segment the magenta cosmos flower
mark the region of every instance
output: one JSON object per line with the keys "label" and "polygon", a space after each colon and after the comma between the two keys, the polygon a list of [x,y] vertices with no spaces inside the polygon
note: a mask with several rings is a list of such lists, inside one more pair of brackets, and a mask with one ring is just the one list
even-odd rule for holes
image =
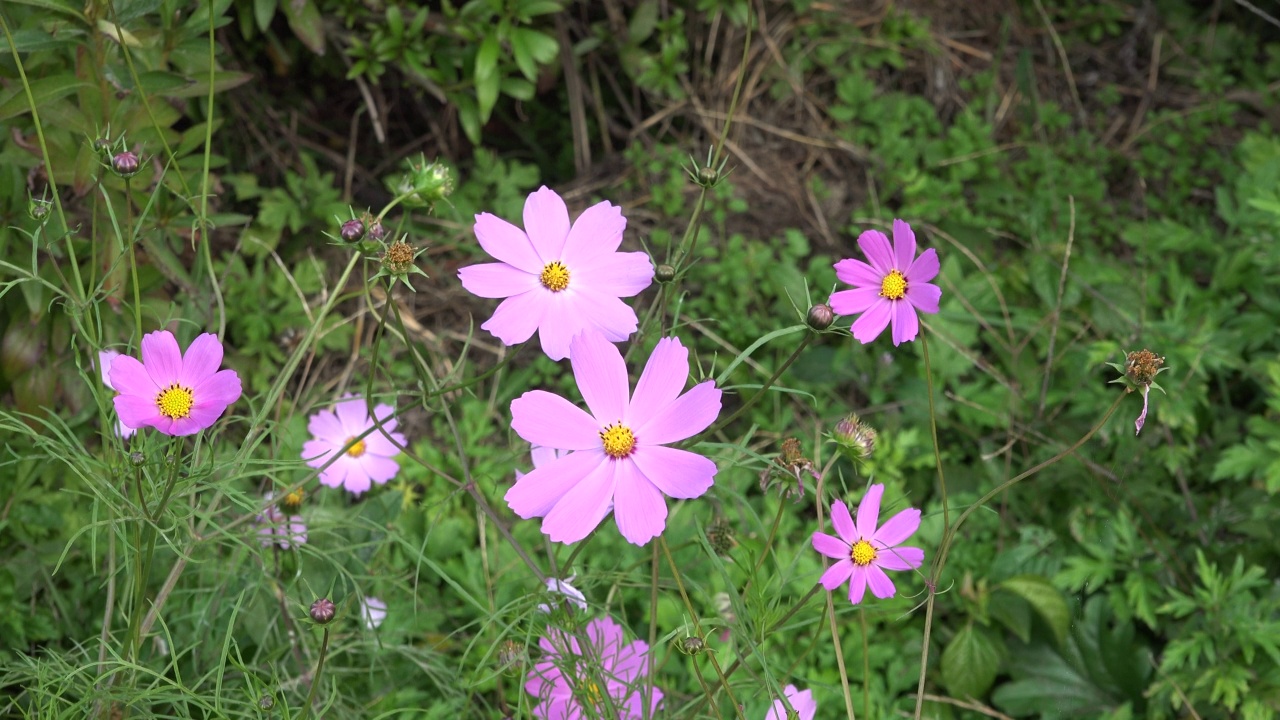
{"label": "magenta cosmos flower", "polygon": [[504,496],[513,511],[522,518],[543,517],[542,529],[553,541],[569,543],[581,540],[596,528],[612,508],[619,531],[632,544],[643,545],[664,530],[667,513],[664,495],[684,499],[698,498],[711,487],[717,470],[714,462],[698,454],[664,446],[690,437],[709,427],[721,409],[721,393],[710,379],[681,394],[689,373],[688,352],[676,338],[660,339],[645,367],[632,396],[629,390],[627,371],[620,351],[596,331],[578,335],[572,342],[570,358],[576,382],[591,412],[585,412],[559,396],[541,390],[527,392],[511,403],[513,431],[532,444],[572,451],[523,475]]}
{"label": "magenta cosmos flower", "polygon": [[[308,429],[313,438],[303,445],[302,456],[310,467],[321,468],[337,453],[342,452],[341,456],[320,473],[320,483],[330,487],[341,487],[358,496],[369,489],[373,483],[384,484],[396,475],[399,467],[394,458],[406,444],[405,435],[394,431],[398,421],[393,418],[394,410],[391,405],[377,404],[373,412],[389,435],[376,430],[366,435],[365,433],[376,425],[368,413],[367,404],[363,398],[346,395],[332,408],[319,410],[309,418]],[[351,445],[352,440],[363,435],[362,439]]]}
{"label": "magenta cosmos flower", "polygon": [[884,487],[881,483],[870,487],[858,508],[856,526],[845,503],[837,499],[831,507],[832,524],[840,537],[814,532],[811,545],[820,553],[838,561],[821,576],[820,583],[828,590],[834,590],[846,581],[850,580],[849,599],[852,604],[860,603],[869,584],[876,598],[886,599],[895,595],[896,587],[883,570],[905,571],[921,567],[925,553],[919,548],[899,545],[919,528],[920,510],[912,508],[903,509],[878,528],[880,505]]}
{"label": "magenta cosmos flower", "polygon": [[[812,697],[812,691],[808,689],[800,691],[793,685],[789,684],[784,689],[784,694],[791,707],[797,714],[798,720],[813,720],[816,713],[817,704]],[[764,720],[789,720],[788,712],[782,700],[778,699],[773,702]]]}
{"label": "magenta cosmos flower", "polygon": [[[539,699],[532,711],[534,716],[542,720],[584,720],[588,717],[615,717],[606,711],[606,703],[611,704],[620,720],[639,720],[645,716],[643,679],[649,672],[648,644],[642,641],[625,642],[622,628],[608,617],[592,620],[584,630],[590,647],[582,648],[577,637],[551,627],[538,644],[545,654],[527,675],[526,691]],[[652,717],[663,697],[663,692],[655,686],[649,699],[648,715]],[[589,716],[586,707],[593,711]]]}
{"label": "magenta cosmos flower", "polygon": [[206,333],[195,338],[184,355],[172,333],[162,330],[146,334],[141,341],[142,362],[123,354],[112,359],[109,376],[111,387],[119,393],[113,399],[121,424],[130,428],[153,427],[166,435],[183,436],[194,434],[213,425],[218,419],[241,396],[241,381],[233,369],[218,370],[223,358],[223,346],[215,335]]}
{"label": "magenta cosmos flower", "polygon": [[654,270],[645,252],[617,253],[626,223],[620,209],[606,201],[586,209],[571,226],[566,205],[559,195],[544,186],[529,196],[524,207],[524,231],[490,213],[477,214],[474,231],[483,250],[501,262],[473,265],[459,269],[459,278],[467,291],[484,298],[506,298],[482,327],[509,346],[527,341],[537,330],[543,351],[555,361],[568,356],[572,338],[584,329],[596,329],[613,342],[625,341],[639,326],[635,312],[618,298],[635,296],[651,284]]}
{"label": "magenta cosmos flower", "polygon": [[[98,366],[103,384],[110,390],[115,390],[110,379],[110,371],[112,362],[122,354],[114,350],[104,350],[99,352],[99,357]],[[116,431],[118,436],[124,439],[130,438],[137,431],[127,426],[117,417],[116,426]]]}
{"label": "magenta cosmos flower", "polygon": [[855,288],[832,293],[829,306],[840,315],[861,315],[852,325],[853,336],[864,344],[871,342],[888,326],[892,324],[892,339],[895,346],[914,339],[920,330],[916,311],[933,314],[938,312],[941,288],[928,282],[936,277],[939,271],[939,263],[935,249],[925,250],[917,259],[915,235],[909,224],[901,220],[895,220],[893,226],[893,246],[882,232],[871,230],[860,234],[858,243],[870,264],[854,259],[843,259],[834,265],[838,279]]}

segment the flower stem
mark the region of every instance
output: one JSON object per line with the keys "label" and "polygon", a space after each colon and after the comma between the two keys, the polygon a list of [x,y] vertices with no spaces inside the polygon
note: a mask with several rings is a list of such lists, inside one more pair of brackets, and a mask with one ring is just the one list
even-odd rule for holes
{"label": "flower stem", "polygon": [[870,677],[869,666],[869,653],[868,630],[865,608],[860,607],[859,612],[861,624],[864,673],[863,682],[864,718],[871,718],[869,710],[870,705],[869,682]]}
{"label": "flower stem", "polygon": [[305,720],[310,715],[312,710],[317,688],[320,684],[327,654],[327,649],[329,641],[329,629],[326,625],[323,629],[323,638],[316,670],[313,676],[307,699],[304,708],[299,716],[299,720]]}
{"label": "flower stem", "polygon": [[1089,440],[1102,428],[1117,409],[1128,393],[1120,394],[1097,423],[1083,436],[1072,445],[1059,453],[1001,484],[987,493],[961,513],[956,522],[945,531],[938,555],[932,566],[929,593],[926,603],[926,615],[914,719],[919,720],[922,716],[925,682],[930,643],[931,629],[937,584],[945,564],[951,546],[960,528],[972,513],[983,507],[995,497],[1025,479],[1056,463],[1072,454]]}
{"label": "flower stem", "polygon": [[936,416],[930,357],[927,342],[926,333],[921,332],[920,336],[922,344],[925,366],[925,375],[928,392],[929,416],[936,467],[940,490],[943,513],[943,530],[945,534],[949,525],[949,506],[945,479],[940,452],[937,429]]}
{"label": "flower stem", "polygon": [[801,342],[790,355],[774,372],[755,394],[727,418],[714,425],[706,434],[711,435],[726,427],[761,399],[770,388],[800,355],[815,337],[815,333],[807,333]]}
{"label": "flower stem", "polygon": [[855,720],[855,716],[850,688],[841,643],[839,637],[833,601],[831,592],[827,592],[826,603],[830,625],[831,636],[833,641],[845,705],[849,720]]}

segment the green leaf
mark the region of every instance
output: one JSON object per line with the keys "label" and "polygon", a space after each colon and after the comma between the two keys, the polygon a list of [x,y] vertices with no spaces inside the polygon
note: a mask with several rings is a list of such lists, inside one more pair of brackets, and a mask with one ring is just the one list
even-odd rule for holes
{"label": "green leaf", "polygon": [[[206,97],[209,92],[209,78],[206,72],[193,77],[182,87],[158,93],[166,97],[177,98]],[[219,93],[239,86],[252,79],[252,75],[246,72],[232,71],[215,71],[213,79],[214,92]]]}
{"label": "green leaf", "polygon": [[291,29],[301,42],[317,55],[323,55],[325,51],[325,36],[323,22],[318,9],[312,0],[287,0],[283,5],[283,9]]}
{"label": "green leaf", "polygon": [[[485,36],[476,54],[473,77],[478,87],[488,79],[496,76],[497,62],[500,50],[500,45],[496,36],[492,34]],[[496,98],[496,82],[494,97]],[[481,108],[485,104],[481,102]]]}
{"label": "green leaf", "polygon": [[[40,106],[71,94],[85,87],[89,87],[89,83],[81,79],[70,73],[31,79],[30,83],[32,96],[36,104]],[[30,112],[30,108],[25,90],[20,83],[14,83],[9,91],[0,96],[0,120],[6,120]]]}
{"label": "green leaf", "polygon": [[[55,49],[71,45],[83,38],[83,33],[69,28],[64,28],[59,30],[57,39],[45,31],[34,29],[19,29],[12,33],[14,43],[19,53],[27,53]],[[0,56],[9,57],[11,53],[8,38],[0,36]]]}
{"label": "green leaf", "polygon": [[659,9],[657,0],[644,0],[636,8],[632,14],[628,29],[628,44],[637,45],[642,43],[652,35],[657,26],[659,15]]}
{"label": "green leaf", "polygon": [[984,631],[970,622],[954,636],[943,652],[941,662],[942,679],[949,693],[957,698],[982,698],[994,683],[1000,664],[1001,647]]}
{"label": "green leaf", "polygon": [[514,31],[511,39],[513,55],[517,66],[521,73],[530,81],[536,81],[538,72],[538,66],[532,55],[526,36],[527,31],[521,27]]}
{"label": "green leaf", "polygon": [[1029,603],[1020,597],[1010,592],[996,592],[991,594],[987,608],[989,616],[1004,626],[1025,643],[1030,641],[1032,618],[1032,608]]}
{"label": "green leaf", "polygon": [[1060,643],[1064,640],[1070,627],[1070,611],[1062,594],[1047,578],[1035,575],[1021,575],[1006,580],[998,586],[1025,599],[1045,621],[1054,633],[1056,640]]}
{"label": "green leaf", "polygon": [[542,65],[546,65],[555,61],[559,51],[559,44],[557,40],[541,32],[525,28],[519,28],[513,32],[513,37],[519,37],[526,46],[534,61]]}
{"label": "green leaf", "polygon": [[84,5],[81,3],[76,3],[69,0],[8,0],[14,3],[28,5],[69,15],[75,18],[83,23],[87,22],[87,18],[80,12],[80,8]]}
{"label": "green leaf", "polygon": [[479,119],[482,124],[488,121],[499,94],[501,83],[499,75],[496,73],[476,82],[476,98],[478,106]]}
{"label": "green leaf", "polygon": [[533,99],[535,91],[535,86],[530,82],[522,78],[513,77],[503,78],[501,85],[501,90],[503,94],[516,99],[526,101]]}
{"label": "green leaf", "polygon": [[253,10],[255,23],[260,31],[265,32],[268,28],[274,16],[277,9],[277,0],[254,0]]}

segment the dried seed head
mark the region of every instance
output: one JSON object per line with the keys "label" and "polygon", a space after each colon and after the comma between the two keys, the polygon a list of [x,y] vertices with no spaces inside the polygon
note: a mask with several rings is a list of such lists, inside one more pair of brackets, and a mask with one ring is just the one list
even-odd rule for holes
{"label": "dried seed head", "polygon": [[1159,373],[1164,362],[1164,358],[1156,355],[1147,349],[1128,353],[1125,365],[1125,373],[1127,378],[1137,386],[1149,386],[1154,380],[1155,376]]}
{"label": "dried seed head", "polygon": [[837,444],[857,458],[862,459],[869,458],[874,452],[877,433],[872,427],[862,422],[856,414],[851,414],[838,422],[833,434]]}

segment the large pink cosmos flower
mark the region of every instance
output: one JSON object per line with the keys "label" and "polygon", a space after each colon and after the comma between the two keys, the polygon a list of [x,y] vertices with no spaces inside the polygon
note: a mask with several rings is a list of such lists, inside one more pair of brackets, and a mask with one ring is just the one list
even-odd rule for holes
{"label": "large pink cosmos flower", "polygon": [[852,604],[860,603],[869,584],[874,595],[882,599],[893,597],[897,589],[883,570],[905,571],[921,567],[924,555],[923,549],[899,545],[919,528],[920,510],[912,508],[902,510],[877,529],[884,485],[876,484],[870,487],[858,508],[856,526],[845,503],[836,499],[831,508],[831,519],[839,538],[816,531],[812,537],[812,545],[819,553],[838,561],[821,576],[820,583],[830,592],[850,579],[849,599]]}
{"label": "large pink cosmos flower", "polygon": [[[592,620],[584,630],[590,646],[584,649],[576,637],[552,627],[538,642],[544,656],[528,674],[525,690],[540,700],[532,710],[534,716],[542,720],[582,720],[587,717],[585,708],[590,707],[594,712],[589,717],[614,717],[605,710],[605,703],[611,704],[620,720],[639,720],[645,716],[643,679],[649,672],[648,644],[642,641],[625,643],[622,628],[608,617]],[[652,717],[663,697],[663,692],[655,686],[649,699],[648,717]]]}
{"label": "large pink cosmos flower", "polygon": [[[811,690],[799,691],[795,685],[789,684],[784,689],[784,694],[791,707],[797,714],[798,720],[813,720],[816,713],[817,703],[813,698]],[[764,720],[789,720],[788,712],[782,700],[778,699],[773,702]]]}
{"label": "large pink cosmos flower", "polygon": [[861,234],[857,242],[871,264],[854,259],[843,259],[834,265],[838,279],[856,287],[833,293],[829,301],[831,308],[839,315],[862,315],[851,325],[854,337],[865,344],[875,339],[891,323],[894,346],[915,339],[919,330],[917,311],[933,314],[938,312],[941,288],[928,282],[937,276],[940,267],[935,249],[928,249],[916,258],[917,243],[910,224],[896,219],[893,226],[893,245],[891,249],[887,236],[873,229]]}
{"label": "large pink cosmos flower", "polygon": [[241,395],[241,381],[234,370],[218,370],[223,358],[223,346],[215,335],[206,333],[195,338],[184,355],[172,333],[163,330],[147,333],[141,343],[142,362],[124,354],[112,359],[109,376],[111,387],[119,393],[113,399],[121,424],[130,428],[153,427],[166,435],[187,436],[212,426],[231,404],[235,403]]}
{"label": "large pink cosmos flower", "polygon": [[474,231],[482,249],[501,262],[473,265],[459,269],[459,277],[466,290],[484,298],[506,298],[482,327],[508,345],[524,342],[537,330],[543,351],[555,361],[568,357],[571,339],[583,329],[596,329],[613,342],[625,341],[639,326],[635,312],[618,298],[634,296],[649,286],[655,272],[645,252],[617,253],[626,223],[620,209],[606,201],[586,209],[571,226],[566,205],[558,194],[544,186],[529,196],[524,207],[524,231],[490,213],[477,214]]}
{"label": "large pink cosmos flower", "polygon": [[[116,357],[122,355],[118,351],[112,350],[103,350],[98,353],[99,360],[98,367],[103,384],[110,390],[115,391],[110,379],[110,371],[112,363]],[[117,435],[123,439],[127,439],[136,433],[136,430],[127,426],[117,417],[116,426]]]}
{"label": "large pink cosmos flower", "polygon": [[699,434],[717,418],[721,407],[721,393],[709,379],[680,395],[689,373],[688,352],[676,338],[659,340],[631,396],[626,367],[618,349],[597,332],[578,335],[572,342],[570,357],[575,379],[591,413],[585,412],[559,396],[535,389],[511,402],[512,429],[527,442],[571,452],[522,476],[504,496],[513,511],[522,518],[543,517],[542,529],[553,541],[569,543],[583,539],[598,526],[612,508],[619,531],[629,542],[642,546],[665,529],[667,511],[664,495],[684,499],[698,498],[711,487],[717,470],[714,462],[698,454],[664,446]]}
{"label": "large pink cosmos flower", "polygon": [[[357,496],[370,489],[373,483],[384,484],[397,474],[399,467],[394,458],[406,444],[405,435],[394,431],[399,421],[393,419],[394,407],[378,403],[374,408],[374,413],[390,436],[376,430],[353,444],[335,461],[320,473],[320,483],[330,487],[343,487]],[[332,408],[319,410],[309,418],[308,429],[313,437],[303,445],[302,456],[310,467],[320,468],[356,438],[375,426],[373,419],[369,416],[366,402],[363,398],[346,395]]]}

